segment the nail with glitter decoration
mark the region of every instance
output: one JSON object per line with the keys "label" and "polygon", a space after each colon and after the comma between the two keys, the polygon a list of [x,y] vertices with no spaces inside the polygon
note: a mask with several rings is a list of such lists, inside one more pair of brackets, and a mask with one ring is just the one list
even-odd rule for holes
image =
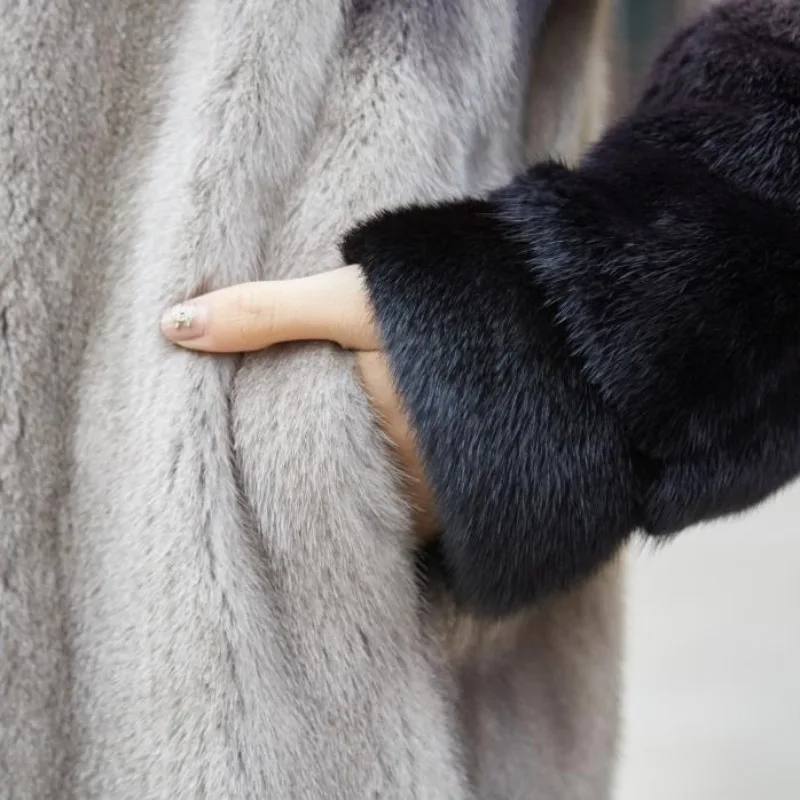
{"label": "nail with glitter decoration", "polygon": [[172,341],[183,341],[197,338],[202,335],[205,329],[206,317],[206,310],[202,305],[188,304],[178,304],[169,309],[163,316],[161,322],[161,329],[165,336]]}

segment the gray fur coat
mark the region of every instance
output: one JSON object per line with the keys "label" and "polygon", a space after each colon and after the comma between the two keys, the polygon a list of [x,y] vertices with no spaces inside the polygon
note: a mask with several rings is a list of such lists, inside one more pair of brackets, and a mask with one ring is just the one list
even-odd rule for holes
{"label": "gray fur coat", "polygon": [[157,331],[161,309],[192,294],[243,280],[307,274],[337,265],[336,239],[351,222],[381,207],[484,191],[505,181],[532,158],[554,153],[573,159],[604,122],[607,2],[545,0],[105,0],[0,0],[0,579],[0,797],[39,800],[179,798],[428,798],[432,800],[597,800],[608,797],[616,739],[620,616],[618,564],[577,592],[501,625],[460,617],[436,588],[420,591],[406,507],[347,355],[329,346],[303,345],[240,358],[208,358],[170,348]]}

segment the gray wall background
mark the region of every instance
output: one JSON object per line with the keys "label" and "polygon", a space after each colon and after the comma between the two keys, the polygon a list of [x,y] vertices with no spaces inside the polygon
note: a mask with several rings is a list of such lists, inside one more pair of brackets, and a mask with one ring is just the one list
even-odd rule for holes
{"label": "gray wall background", "polygon": [[[760,509],[741,517],[690,531],[658,551],[642,548],[632,551],[628,599],[628,643],[625,703],[626,732],[616,800],[800,800],[800,485],[792,487]],[[678,17],[703,3],[648,0],[619,2],[622,86],[636,86],[654,49],[663,42]]]}
{"label": "gray wall background", "polygon": [[628,591],[628,651],[626,660],[625,731],[617,800],[798,800],[800,796],[800,504],[800,488],[795,486],[757,511],[737,519],[687,532],[662,550],[633,552]]}

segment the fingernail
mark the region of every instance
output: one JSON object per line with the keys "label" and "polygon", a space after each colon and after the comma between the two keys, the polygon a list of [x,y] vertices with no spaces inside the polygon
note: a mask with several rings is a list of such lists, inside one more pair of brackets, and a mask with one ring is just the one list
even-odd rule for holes
{"label": "fingernail", "polygon": [[207,309],[201,305],[189,304],[179,304],[166,311],[162,317],[161,324],[162,331],[167,338],[173,341],[183,341],[197,338],[203,334],[205,330],[207,317]]}

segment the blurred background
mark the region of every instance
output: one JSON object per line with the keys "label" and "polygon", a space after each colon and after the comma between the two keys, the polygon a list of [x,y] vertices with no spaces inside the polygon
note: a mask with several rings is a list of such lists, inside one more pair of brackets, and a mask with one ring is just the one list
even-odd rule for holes
{"label": "blurred background", "polygon": [[[625,733],[616,800],[800,800],[800,484],[748,515],[687,532],[657,552],[644,546],[632,552],[628,597],[628,649],[626,662]],[[679,22],[709,2],[704,0],[618,0],[619,100],[623,106],[636,91],[653,56]]]}
{"label": "blurred background", "polygon": [[628,73],[626,79],[636,85],[641,81],[643,74],[656,52],[664,44],[675,27],[710,4],[709,0],[614,0],[617,8],[618,30],[622,55],[620,66]]}

